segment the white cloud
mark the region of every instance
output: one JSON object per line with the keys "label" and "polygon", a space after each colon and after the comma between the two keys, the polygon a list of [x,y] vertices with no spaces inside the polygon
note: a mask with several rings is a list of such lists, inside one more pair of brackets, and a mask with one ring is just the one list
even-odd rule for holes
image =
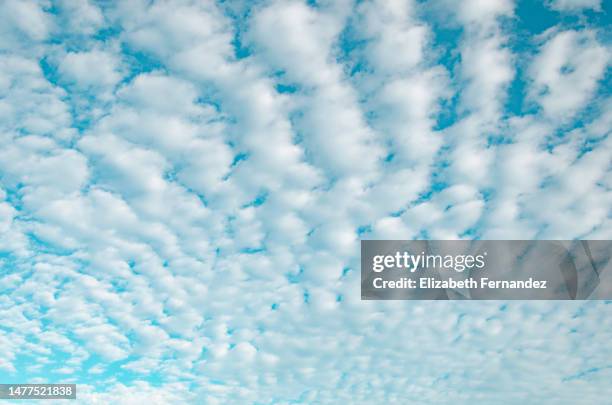
{"label": "white cloud", "polygon": [[511,0],[494,0],[490,1],[484,0],[469,0],[459,5],[456,12],[459,19],[464,23],[469,24],[470,27],[477,27],[477,29],[482,29],[482,27],[491,28],[495,26],[497,18],[501,16],[511,16],[514,11],[514,2]]}
{"label": "white cloud", "polygon": [[192,113],[198,113],[200,109],[194,104],[198,94],[194,86],[189,83],[174,77],[169,77],[159,73],[140,74],[128,85],[118,91],[118,95],[120,99],[140,109],[150,109],[158,113],[166,114],[179,113],[185,114]]}
{"label": "white cloud", "polygon": [[69,27],[69,30],[77,34],[90,35],[95,34],[104,24],[104,16],[99,8],[94,4],[88,0],[60,0],[58,3],[58,7],[63,18],[62,23],[65,26]]}
{"label": "white cloud", "polygon": [[[341,28],[337,16],[319,11],[297,2],[281,3],[258,10],[254,17],[251,34],[256,48],[261,49],[269,63],[285,72],[289,80],[295,81],[307,90],[313,92],[313,96],[304,100],[305,104],[301,106],[303,117],[297,122],[299,126],[298,130],[304,132],[304,145],[307,151],[317,151],[309,154],[314,164],[328,171],[332,175],[345,175],[352,173],[365,176],[372,175],[376,168],[376,161],[382,157],[382,152],[371,130],[365,123],[354,92],[344,81],[343,72],[340,66],[332,62],[332,53],[333,41]],[[353,163],[360,162],[359,166]]]}
{"label": "white cloud", "polygon": [[216,57],[219,50],[227,55],[231,53],[230,39],[226,35],[225,20],[213,4],[205,3],[198,4],[158,2],[148,7],[145,1],[135,1],[117,5],[116,14],[125,30],[124,36],[127,43],[139,49],[145,50],[163,59],[174,57],[181,58],[180,52],[199,51],[207,55],[206,63],[199,67],[204,70],[213,68],[221,61]]}
{"label": "white cloud", "polygon": [[47,39],[53,25],[49,14],[44,11],[41,2],[34,0],[5,0],[0,5],[0,28],[1,35],[0,44],[0,49],[10,49],[13,47],[19,47],[24,35],[29,41],[41,41]]}
{"label": "white cloud", "polygon": [[69,128],[70,118],[68,107],[62,99],[67,95],[63,90],[54,86],[46,80],[38,61],[33,58],[11,55],[0,60],[0,88],[3,96],[0,102],[0,115],[3,130],[6,136],[15,131],[23,131],[31,134],[50,135],[60,139],[66,139],[74,136],[74,131]]}
{"label": "white cloud", "polygon": [[[62,2],[50,12],[50,2],[3,2],[1,45],[5,56],[0,62],[0,344],[0,368],[10,376],[26,375],[30,381],[75,381],[81,403],[290,403],[404,403],[407,395],[428,403],[500,402],[520,403],[526,395],[543,404],[552,397],[597,404],[609,396],[609,371],[600,360],[610,357],[609,306],[602,302],[551,304],[543,302],[477,303],[367,302],[359,300],[359,237],[453,239],[476,236],[503,238],[610,237],[610,100],[592,98],[610,55],[593,30],[564,32],[560,26],[544,34],[525,83],[527,95],[543,109],[519,116],[505,106],[523,51],[513,48],[513,35],[504,21],[515,13],[512,1],[444,2],[453,21],[428,17],[439,9],[411,1],[317,2],[267,2],[258,5],[145,0],[116,3]],[[437,43],[440,25],[458,31],[455,66],[442,64]],[[559,125],[585,107],[594,115],[569,132]],[[440,112],[452,117],[450,125],[440,130]],[[545,89],[568,100],[557,100],[539,92]]]}
{"label": "white cloud", "polygon": [[368,57],[375,68],[383,73],[405,72],[414,67],[423,60],[424,46],[429,33],[426,26],[413,17],[414,5],[412,1],[403,1],[372,1],[362,3],[358,6],[364,33],[374,39],[367,47]]}
{"label": "white cloud", "polygon": [[606,68],[610,62],[610,50],[598,42],[595,31],[571,31],[552,32],[550,37],[543,45],[530,67],[530,75],[534,82],[530,90],[530,96],[543,107],[544,113],[554,120],[566,121],[572,117],[584,107],[587,101],[591,98],[604,74]]}
{"label": "white cloud", "polygon": [[69,52],[64,56],[59,64],[58,69],[63,81],[67,84],[74,85],[81,89],[89,89],[101,87],[114,86],[121,78],[119,63],[114,54],[103,51],[95,50],[87,52]]}
{"label": "white cloud", "polygon": [[555,10],[564,11],[576,11],[586,9],[592,9],[596,11],[601,11],[601,0],[547,0],[547,6]]}

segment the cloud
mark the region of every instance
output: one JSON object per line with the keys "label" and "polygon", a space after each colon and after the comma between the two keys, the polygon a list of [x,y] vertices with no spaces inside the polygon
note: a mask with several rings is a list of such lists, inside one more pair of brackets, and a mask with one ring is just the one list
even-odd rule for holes
{"label": "cloud", "polygon": [[119,70],[118,62],[113,54],[97,50],[93,50],[88,52],[68,52],[63,58],[58,67],[59,73],[62,79],[66,84],[74,85],[81,90],[115,85],[121,78]]}
{"label": "cloud", "polygon": [[0,102],[0,114],[2,118],[2,126],[6,137],[10,135],[11,131],[23,131],[27,134],[48,135],[63,139],[69,138],[74,135],[74,130],[69,125],[71,119],[68,106],[62,101],[66,94],[64,90],[54,86],[45,79],[43,71],[36,60],[18,55],[10,55],[0,61],[0,83],[2,87],[3,98]]}
{"label": "cloud", "polygon": [[60,13],[61,24],[65,27],[69,27],[66,31],[77,34],[86,35],[96,34],[98,30],[104,26],[105,18],[100,8],[88,0],[59,0],[58,5]]}
{"label": "cloud", "polygon": [[592,97],[610,62],[610,50],[598,42],[595,32],[586,30],[580,31],[572,31],[555,32],[543,45],[530,68],[530,72],[534,82],[530,90],[531,95],[542,107],[545,114],[556,120],[567,120],[582,109]]}
{"label": "cloud", "polygon": [[0,45],[1,49],[9,49],[20,46],[22,42],[46,40],[53,27],[51,17],[43,8],[41,2],[33,0],[23,1],[9,0],[2,3],[1,7],[2,23],[2,38]]}
{"label": "cloud", "polygon": [[552,0],[547,2],[547,5],[551,8],[555,10],[564,11],[575,11],[587,9],[592,9],[596,11],[601,11],[601,0]]}
{"label": "cloud", "polygon": [[76,2],[5,2],[1,3],[0,126],[0,369],[13,380],[78,383],[81,403],[404,403],[407,395],[424,403],[521,403],[526,395],[541,403],[597,403],[609,397],[610,311],[605,302],[562,303],[514,302],[484,303],[364,302],[359,299],[359,240],[365,238],[500,238],[610,238],[610,98],[605,85],[610,53],[597,20],[585,14],[578,27],[557,14],[554,27],[527,42],[513,25],[523,11],[508,0],[429,3],[411,1],[214,3],[184,1]]}

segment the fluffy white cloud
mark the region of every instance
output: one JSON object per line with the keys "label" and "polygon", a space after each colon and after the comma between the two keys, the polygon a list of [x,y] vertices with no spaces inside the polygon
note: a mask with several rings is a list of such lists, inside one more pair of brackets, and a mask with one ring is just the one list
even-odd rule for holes
{"label": "fluffy white cloud", "polygon": [[543,45],[529,69],[534,82],[529,94],[542,106],[544,113],[554,120],[568,120],[581,110],[592,97],[610,62],[610,50],[598,42],[595,31],[577,31],[550,32],[550,37]]}
{"label": "fluffy white cloud", "polygon": [[70,117],[69,108],[62,99],[66,96],[65,91],[54,86],[45,79],[43,72],[37,60],[31,58],[14,55],[10,55],[0,60],[0,91],[2,95],[0,102],[0,116],[2,120],[3,136],[7,138],[11,136],[12,131],[23,131],[27,134],[49,135],[62,139],[69,138],[74,135],[74,130],[69,127]]}
{"label": "fluffy white cloud", "polygon": [[19,48],[24,36],[31,41],[46,40],[53,26],[52,18],[43,8],[44,2],[33,0],[20,1],[18,0],[7,0],[0,3],[0,21],[2,22],[0,30],[2,34],[0,38],[0,49],[8,49]]}
{"label": "fluffy white cloud", "polygon": [[253,20],[252,35],[257,49],[261,48],[267,60],[275,67],[282,70],[288,79],[313,95],[304,99],[304,104],[299,106],[302,112],[302,118],[297,121],[299,131],[304,133],[304,146],[310,151],[317,151],[309,155],[313,163],[327,171],[331,176],[346,175],[353,173],[366,176],[376,169],[376,161],[382,157],[382,152],[376,142],[372,131],[365,123],[354,92],[343,80],[343,72],[341,66],[333,62],[332,43],[342,27],[341,22],[336,15],[311,8],[302,3],[296,2],[285,3],[281,2],[258,11]]}
{"label": "fluffy white cloud", "polygon": [[[430,303],[366,302],[359,300],[359,238],[610,238],[610,217],[610,100],[598,92],[609,63],[609,50],[594,27],[579,31],[558,26],[537,39],[533,57],[512,46],[517,38],[506,23],[516,10],[510,0],[445,2],[435,5],[412,1],[317,2],[211,3],[176,1],[96,3],[85,1],[3,1],[0,16],[0,226],[0,369],[9,376],[42,382],[77,382],[81,403],[404,403],[407,395],[425,403],[522,402],[527,394],[534,402],[597,403],[609,397],[610,311],[606,303]],[[528,114],[507,107],[515,79],[524,84]]]}
{"label": "fluffy white cloud", "polygon": [[63,58],[58,66],[58,70],[64,82],[70,85],[74,85],[81,89],[89,89],[98,87],[113,86],[121,79],[117,58],[114,54],[97,50],[93,50],[88,52],[68,52]]}
{"label": "fluffy white cloud", "polygon": [[71,34],[89,35],[96,34],[98,30],[104,26],[105,18],[100,8],[89,0],[58,0],[57,5],[59,12],[60,23]]}

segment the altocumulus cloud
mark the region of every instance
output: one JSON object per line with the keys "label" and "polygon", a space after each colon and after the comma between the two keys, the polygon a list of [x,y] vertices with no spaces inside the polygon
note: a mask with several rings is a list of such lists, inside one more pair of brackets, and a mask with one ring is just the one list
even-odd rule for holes
{"label": "altocumulus cloud", "polygon": [[250,2],[170,1],[4,0],[0,4],[0,376],[3,382],[75,382],[80,385],[79,404],[269,403],[556,403],[600,403],[611,397],[612,311],[608,302],[568,303],[522,302],[460,303],[360,302],[358,250],[360,238],[460,238],[559,239],[612,237],[611,207],[612,103],[610,96],[610,5],[602,0],[491,1],[272,1]]}

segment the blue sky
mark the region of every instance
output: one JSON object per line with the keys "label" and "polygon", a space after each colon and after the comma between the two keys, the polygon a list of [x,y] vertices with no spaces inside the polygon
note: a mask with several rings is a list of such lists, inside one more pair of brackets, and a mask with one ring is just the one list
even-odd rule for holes
{"label": "blue sky", "polygon": [[438,404],[601,403],[612,396],[612,308],[608,302],[361,302],[359,291],[359,239],[476,239],[611,239],[612,193],[611,5],[604,0],[326,1],[171,1],[5,0],[0,3],[0,381],[5,382],[78,382],[80,404],[166,404],[185,403],[236,404],[341,403]]}

